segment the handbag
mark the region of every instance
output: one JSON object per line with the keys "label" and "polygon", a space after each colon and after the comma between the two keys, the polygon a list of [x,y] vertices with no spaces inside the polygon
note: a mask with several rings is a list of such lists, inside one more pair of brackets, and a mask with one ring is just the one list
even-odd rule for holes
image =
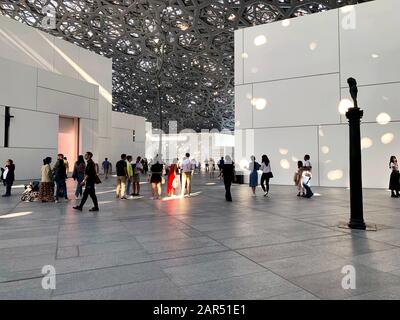
{"label": "handbag", "polygon": [[102,182],[99,176],[96,174],[95,179],[95,184],[99,184],[102,183]]}
{"label": "handbag", "polygon": [[267,173],[267,177],[269,178],[273,178],[274,177],[271,171]]}

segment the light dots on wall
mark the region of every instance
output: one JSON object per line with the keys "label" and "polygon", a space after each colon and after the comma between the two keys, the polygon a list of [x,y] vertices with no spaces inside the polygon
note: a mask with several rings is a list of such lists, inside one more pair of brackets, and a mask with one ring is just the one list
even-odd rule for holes
{"label": "light dots on wall", "polygon": [[252,67],[251,69],[251,73],[255,74],[258,73],[259,69],[255,67]]}
{"label": "light dots on wall", "polygon": [[392,133],[384,133],[386,134],[382,135],[381,140],[382,144],[385,144],[386,145],[391,143],[394,139],[394,134]]}
{"label": "light dots on wall", "polygon": [[247,169],[248,169],[249,165],[249,161],[245,159],[242,159],[239,163],[239,165],[242,170]]}
{"label": "light dots on wall", "polygon": [[267,105],[267,100],[263,98],[253,98],[251,102],[254,107],[258,110],[264,110]]}
{"label": "light dots on wall", "polygon": [[330,181],[334,181],[342,179],[344,175],[343,171],[338,169],[339,170],[333,170],[328,172],[327,177]]}
{"label": "light dots on wall", "polygon": [[284,169],[286,170],[290,169],[290,162],[286,159],[282,159],[280,162],[280,166]]}
{"label": "light dots on wall", "polygon": [[369,137],[365,137],[361,139],[361,149],[364,150],[362,149],[367,149],[371,147],[372,147],[373,143],[373,142]]}
{"label": "light dots on wall", "polygon": [[287,27],[290,26],[291,23],[289,19],[286,19],[281,22],[281,23],[283,27]]}
{"label": "light dots on wall", "polygon": [[384,113],[380,113],[376,118],[377,123],[381,124],[379,125],[384,125],[388,124],[391,120],[391,118],[389,114],[382,112]]}
{"label": "light dots on wall", "polygon": [[241,55],[242,60],[243,59],[247,59],[249,57],[247,53],[245,52],[244,51]]}
{"label": "light dots on wall", "polygon": [[345,115],[348,110],[348,109],[353,107],[353,102],[349,99],[347,98],[345,98],[340,101],[338,108],[340,114]]}
{"label": "light dots on wall", "polygon": [[282,148],[280,148],[279,151],[280,154],[283,155],[287,155],[288,153],[288,149]]}
{"label": "light dots on wall", "polygon": [[374,59],[375,59],[379,58],[379,54],[374,53],[370,55],[372,56],[371,57]]}
{"label": "light dots on wall", "polygon": [[254,42],[255,46],[261,46],[267,43],[267,39],[264,35],[260,35],[254,38]]}
{"label": "light dots on wall", "polygon": [[311,42],[309,45],[309,49],[312,51],[316,50],[317,46],[317,43],[315,42]]}
{"label": "light dots on wall", "polygon": [[330,148],[327,146],[322,146],[321,148],[321,152],[324,154],[328,154],[330,152]]}

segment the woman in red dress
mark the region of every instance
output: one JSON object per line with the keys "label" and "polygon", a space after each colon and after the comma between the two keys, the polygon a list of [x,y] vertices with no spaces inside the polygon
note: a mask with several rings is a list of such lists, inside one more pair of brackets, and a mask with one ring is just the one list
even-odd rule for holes
{"label": "woman in red dress", "polygon": [[174,160],[169,169],[168,179],[167,188],[167,194],[168,196],[172,196],[176,194],[177,181],[176,177],[177,163],[177,159],[174,159]]}

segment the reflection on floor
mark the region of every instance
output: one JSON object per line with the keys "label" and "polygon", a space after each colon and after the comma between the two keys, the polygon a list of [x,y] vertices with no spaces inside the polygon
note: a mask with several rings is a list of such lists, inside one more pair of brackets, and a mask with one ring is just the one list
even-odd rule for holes
{"label": "reflection on floor", "polygon": [[[108,179],[98,187],[101,212],[89,213],[90,199],[83,212],[73,212],[74,200],[56,204],[28,203],[18,202],[19,195],[0,200],[0,299],[255,299],[400,299],[400,199],[393,199],[385,190],[365,190],[365,215],[368,223],[377,223],[379,230],[375,232],[352,231],[338,228],[339,222],[347,221],[349,216],[349,189],[314,188],[320,196],[310,199],[297,198],[295,187],[271,186],[270,197],[263,197],[260,189],[258,197],[252,198],[248,186],[236,184],[232,189],[234,201],[228,204],[225,200],[222,182],[195,175],[193,190],[198,196],[167,201],[150,200],[150,185],[142,185],[142,199],[116,200],[113,191],[114,178]],[[42,269],[43,265],[53,265],[56,270],[56,290],[42,290]],[[356,271],[356,289],[343,290],[342,285],[342,267],[353,264]],[[71,192],[73,182],[69,181]]]}

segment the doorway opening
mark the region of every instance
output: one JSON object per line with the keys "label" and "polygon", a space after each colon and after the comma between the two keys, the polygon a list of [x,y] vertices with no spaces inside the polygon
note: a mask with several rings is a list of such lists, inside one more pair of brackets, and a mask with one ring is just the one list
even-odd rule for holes
{"label": "doorway opening", "polygon": [[69,165],[69,172],[72,172],[74,164],[77,160],[78,153],[79,147],[79,118],[75,118],[60,116],[59,119],[58,147],[58,153],[63,155],[67,158]]}

